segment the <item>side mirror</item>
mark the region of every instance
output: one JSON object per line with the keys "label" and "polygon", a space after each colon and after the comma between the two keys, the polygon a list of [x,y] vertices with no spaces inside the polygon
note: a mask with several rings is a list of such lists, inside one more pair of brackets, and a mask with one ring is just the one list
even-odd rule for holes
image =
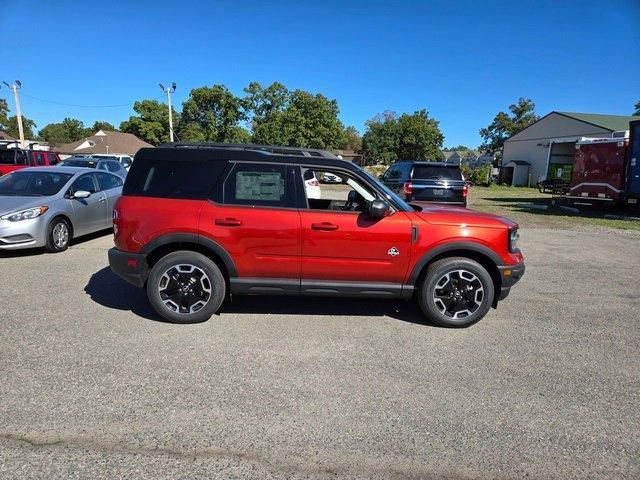
{"label": "side mirror", "polygon": [[380,219],[385,217],[390,214],[390,207],[388,203],[380,199],[376,199],[371,202],[369,209],[369,216],[373,218]]}
{"label": "side mirror", "polygon": [[87,198],[92,194],[88,191],[81,190],[77,191],[73,194],[72,198],[81,199]]}

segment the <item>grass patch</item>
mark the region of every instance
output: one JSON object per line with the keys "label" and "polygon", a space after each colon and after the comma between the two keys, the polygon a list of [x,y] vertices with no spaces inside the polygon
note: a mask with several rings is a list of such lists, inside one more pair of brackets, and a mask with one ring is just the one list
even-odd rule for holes
{"label": "grass patch", "polygon": [[[468,203],[471,208],[504,216],[518,223],[524,227],[534,228],[538,227],[562,229],[566,228],[595,227],[628,230],[640,230],[640,221],[608,219],[603,218],[606,213],[621,213],[620,209],[609,205],[593,207],[578,206],[580,213],[574,214],[551,205],[552,195],[542,194],[535,188],[529,188],[494,185],[488,187],[472,186],[469,191]],[[548,206],[548,210],[538,210],[526,207],[525,203],[531,203]]]}

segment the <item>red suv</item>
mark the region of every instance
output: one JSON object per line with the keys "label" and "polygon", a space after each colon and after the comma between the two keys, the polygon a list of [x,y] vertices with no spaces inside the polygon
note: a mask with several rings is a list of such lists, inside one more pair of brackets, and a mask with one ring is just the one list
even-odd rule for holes
{"label": "red suv", "polygon": [[[524,273],[523,257],[517,247],[518,225],[498,216],[444,205],[419,206],[406,203],[366,171],[325,151],[252,145],[200,144],[173,144],[139,150],[113,212],[115,247],[109,251],[110,266],[120,277],[146,290],[150,303],[161,316],[173,322],[188,323],[205,321],[220,308],[226,297],[232,294],[301,295],[391,298],[415,298],[428,319],[442,326],[466,326],[478,321],[505,296]],[[304,180],[311,170],[317,179],[329,174],[339,178],[339,182],[310,191]]]}
{"label": "red suv", "polygon": [[53,166],[61,162],[57,152],[27,149],[14,148],[0,148],[0,176],[23,168],[39,166]]}

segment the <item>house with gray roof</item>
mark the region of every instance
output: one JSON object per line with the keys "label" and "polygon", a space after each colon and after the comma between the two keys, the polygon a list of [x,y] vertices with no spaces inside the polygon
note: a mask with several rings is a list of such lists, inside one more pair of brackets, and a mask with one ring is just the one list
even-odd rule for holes
{"label": "house with gray roof", "polygon": [[629,127],[629,121],[640,120],[638,116],[626,116],[552,111],[523,130],[507,139],[504,144],[502,155],[503,179],[514,186],[534,185],[539,181],[549,178],[554,178],[558,175],[566,177],[573,165],[576,142],[583,138],[603,138],[615,136],[624,136]]}

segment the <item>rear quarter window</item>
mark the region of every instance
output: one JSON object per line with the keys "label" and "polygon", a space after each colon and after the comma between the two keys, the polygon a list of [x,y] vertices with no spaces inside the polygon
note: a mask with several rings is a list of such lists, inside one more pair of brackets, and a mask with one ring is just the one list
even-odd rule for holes
{"label": "rear quarter window", "polygon": [[165,198],[183,198],[202,199],[207,198],[219,179],[228,162],[220,161],[176,159],[177,160],[164,159],[158,160],[150,158],[142,158],[134,161],[123,188],[123,195],[156,197]]}

